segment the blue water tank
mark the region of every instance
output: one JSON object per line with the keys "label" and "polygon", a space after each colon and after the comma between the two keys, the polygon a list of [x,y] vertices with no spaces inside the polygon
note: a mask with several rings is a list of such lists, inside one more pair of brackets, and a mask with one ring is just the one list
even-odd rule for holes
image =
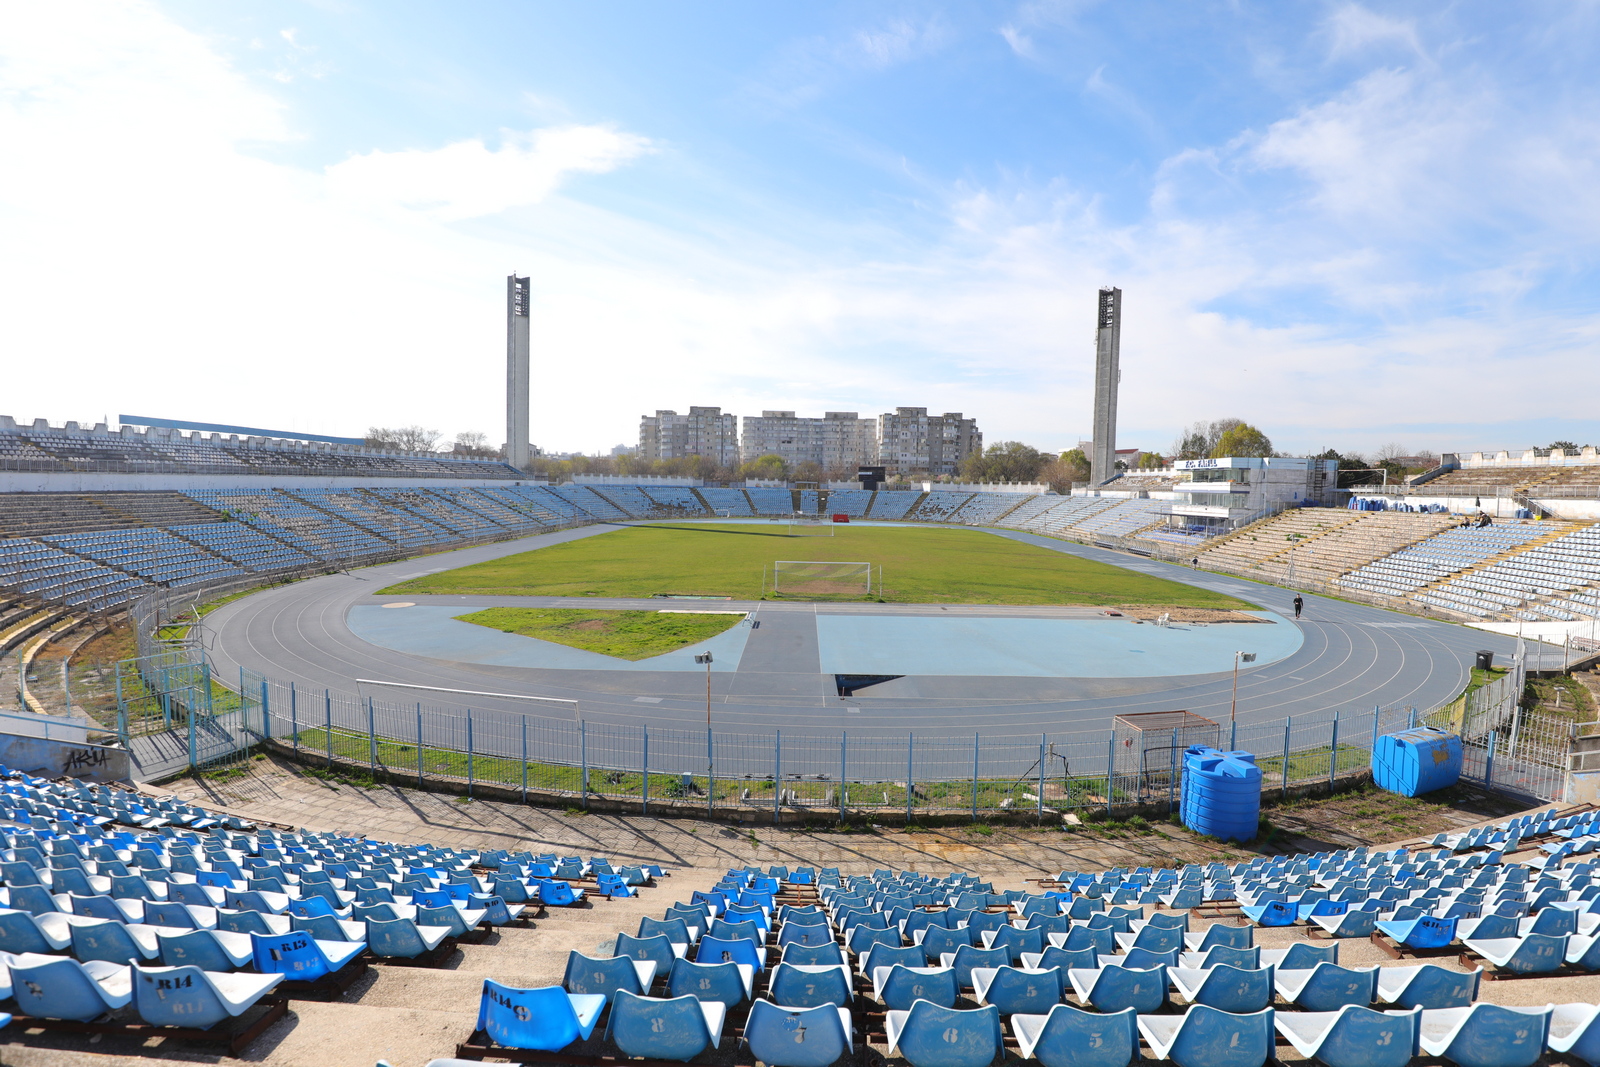
{"label": "blue water tank", "polygon": [[1255,764],[1255,754],[1243,751],[1224,752],[1204,745],[1193,745],[1185,751],[1182,779],[1181,817],[1184,825],[1195,832],[1226,840],[1245,842],[1255,838],[1258,830],[1261,787],[1261,771]]}
{"label": "blue water tank", "polygon": [[1374,782],[1379,788],[1409,797],[1429,792],[1455,784],[1459,779],[1462,767],[1462,743],[1457,735],[1432,727],[1423,726],[1379,737],[1372,753],[1371,766]]}

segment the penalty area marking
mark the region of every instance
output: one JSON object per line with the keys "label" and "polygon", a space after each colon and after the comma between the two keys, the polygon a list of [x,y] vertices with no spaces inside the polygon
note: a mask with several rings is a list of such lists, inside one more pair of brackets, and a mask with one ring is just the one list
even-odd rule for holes
{"label": "penalty area marking", "polygon": [[576,713],[579,701],[569,699],[465,690],[415,684],[390,682],[379,680],[357,678],[357,686],[366,685],[428,691],[466,696],[474,696],[527,701],[569,707]]}

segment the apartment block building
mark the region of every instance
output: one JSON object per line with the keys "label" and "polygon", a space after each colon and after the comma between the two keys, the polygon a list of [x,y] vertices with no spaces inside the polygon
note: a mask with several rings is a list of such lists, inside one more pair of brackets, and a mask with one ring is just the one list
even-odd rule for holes
{"label": "apartment block building", "polygon": [[638,452],[640,457],[647,460],[672,459],[696,455],[705,457],[725,467],[739,464],[738,417],[733,414],[723,414],[718,406],[691,406],[687,415],[680,415],[672,410],[657,410],[654,415],[641,417]]}
{"label": "apartment block building", "polygon": [[742,461],[748,462],[765,455],[779,455],[790,467],[807,462],[816,463],[826,471],[837,471],[875,462],[877,453],[877,424],[875,420],[861,417],[855,412],[826,412],[822,418],[798,417],[794,411],[766,410],[758,417],[744,416],[740,448]]}
{"label": "apartment block building", "polygon": [[959,412],[947,412],[940,415],[929,415],[928,409],[921,407],[897,407],[893,413],[884,413],[877,419],[878,461],[889,475],[925,472],[933,476],[955,474],[964,457],[982,450],[982,435],[973,418],[966,418]]}

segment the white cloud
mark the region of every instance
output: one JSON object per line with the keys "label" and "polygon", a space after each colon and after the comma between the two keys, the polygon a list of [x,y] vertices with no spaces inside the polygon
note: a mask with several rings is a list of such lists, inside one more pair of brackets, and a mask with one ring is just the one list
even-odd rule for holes
{"label": "white cloud", "polygon": [[1008,23],[1001,26],[997,31],[1015,53],[1022,58],[1035,59],[1037,54],[1033,41],[1013,24]]}
{"label": "white cloud", "polygon": [[1330,58],[1342,59],[1383,47],[1397,47],[1424,61],[1428,60],[1414,21],[1386,17],[1360,4],[1346,3],[1336,8],[1325,21],[1323,30],[1327,37]]}
{"label": "white cloud", "polygon": [[499,213],[509,208],[536,204],[547,198],[567,175],[579,173],[603,174],[651,150],[650,140],[609,126],[577,125],[519,133],[503,131],[501,148],[492,151],[479,140],[462,141],[434,150],[375,151],[353,157],[326,169],[333,195],[364,202],[377,202],[423,210],[442,220],[460,220]]}
{"label": "white cloud", "polygon": [[[1541,255],[1589,256],[1597,233],[1596,124],[1581,100],[1564,101],[1532,129],[1492,86],[1430,72],[1381,70],[1229,144],[1186,148],[1162,167],[1150,213],[1128,224],[1108,222],[1093,194],[1052,180],[919,188],[940,235],[929,242],[827,220],[790,242],[704,215],[685,233],[583,203],[569,179],[618,169],[653,148],[643,135],[577,123],[445,145],[362,153],[319,172],[262,160],[254,147],[299,136],[277,99],[147,4],[0,4],[0,351],[7,353],[4,414],[58,419],[135,409],[226,422],[356,433],[377,422],[500,432],[503,277],[514,269],[535,279],[536,440],[551,447],[599,449],[633,436],[638,412],[705,402],[741,413],[768,407],[880,411],[899,403],[976,413],[989,437],[1067,447],[1088,427],[1094,289],[1110,281],[1125,289],[1123,437],[1156,448],[1193,418],[1235,414],[1260,422],[1283,447],[1373,447],[1400,436],[1412,447],[1494,447],[1502,443],[1400,431],[1395,423],[1560,417],[1589,419],[1600,382],[1596,317],[1525,311],[1515,300],[1547,270]],[[1479,265],[1460,235],[1475,211],[1501,224],[1527,222],[1532,243],[1492,246]],[[925,36],[838,41],[860,70],[916,52]],[[1238,195],[1226,210],[1201,213],[1185,206],[1207,182]],[[1417,246],[1464,258],[1443,272],[1407,269]],[[1300,197],[1260,189],[1285,174],[1305,182]],[[1382,314],[1300,311],[1321,301]],[[1556,381],[1559,390],[1485,386]],[[1272,296],[1313,293],[1305,304]]]}

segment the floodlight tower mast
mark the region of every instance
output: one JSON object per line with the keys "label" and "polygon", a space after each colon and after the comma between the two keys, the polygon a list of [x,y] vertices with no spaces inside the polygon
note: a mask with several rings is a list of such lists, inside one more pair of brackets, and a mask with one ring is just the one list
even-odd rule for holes
{"label": "floodlight tower mast", "polygon": [[530,438],[530,324],[531,279],[513,274],[507,280],[506,447],[506,461],[520,470],[525,470],[531,463]]}
{"label": "floodlight tower mast", "polygon": [[1104,287],[1098,292],[1096,338],[1096,359],[1094,417],[1090,484],[1097,487],[1115,477],[1117,405],[1118,389],[1120,381],[1120,350],[1121,290],[1115,287]]}

